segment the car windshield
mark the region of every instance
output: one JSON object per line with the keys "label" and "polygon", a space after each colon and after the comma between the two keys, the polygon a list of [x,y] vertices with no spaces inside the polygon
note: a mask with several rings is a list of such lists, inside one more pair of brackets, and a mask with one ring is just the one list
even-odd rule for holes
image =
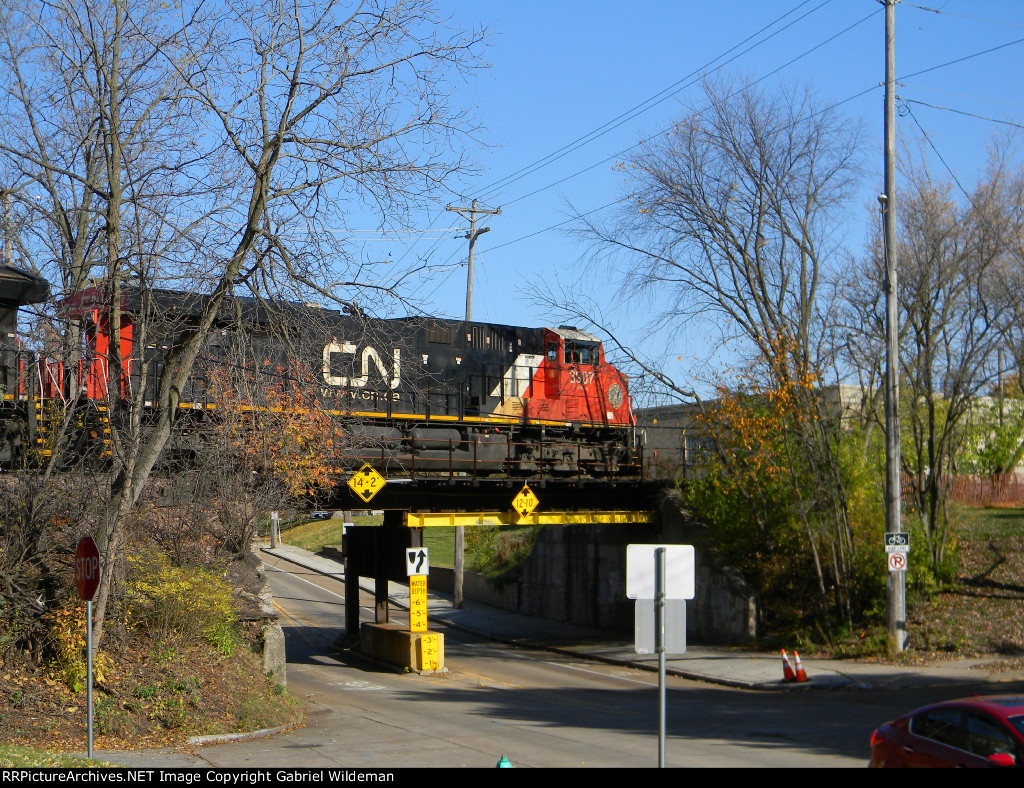
{"label": "car windshield", "polygon": [[1007,718],[1010,724],[1018,731],[1024,735],[1024,715],[1019,715]]}

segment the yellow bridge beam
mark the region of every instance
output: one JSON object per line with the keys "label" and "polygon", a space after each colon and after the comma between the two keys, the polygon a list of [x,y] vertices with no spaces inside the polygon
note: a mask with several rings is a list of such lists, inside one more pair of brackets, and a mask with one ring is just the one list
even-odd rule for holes
{"label": "yellow bridge beam", "polygon": [[407,513],[407,524],[409,528],[424,527],[527,525],[575,525],[600,523],[605,524],[637,524],[654,522],[657,513],[649,511],[550,511],[536,512],[523,516],[514,511],[493,512],[465,512]]}

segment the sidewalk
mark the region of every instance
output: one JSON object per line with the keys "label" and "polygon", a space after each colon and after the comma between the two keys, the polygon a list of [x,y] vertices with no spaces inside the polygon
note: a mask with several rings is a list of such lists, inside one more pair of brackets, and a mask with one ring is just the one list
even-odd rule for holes
{"label": "sidewalk", "polygon": [[[808,678],[806,682],[783,682],[781,653],[758,653],[738,648],[688,645],[685,653],[666,658],[666,672],[681,677],[726,686],[756,690],[795,691],[943,686],[984,682],[996,683],[1024,679],[1024,671],[997,672],[987,659],[953,660],[931,665],[908,667],[876,664],[851,660],[801,659]],[[610,634],[568,624],[516,614],[466,599],[462,609],[455,609],[450,596],[433,592],[428,589],[428,616],[431,621],[444,623],[494,640],[566,653],[589,659],[657,671],[657,655],[640,655],[635,652],[633,640],[625,634]],[[268,564],[285,561],[341,580],[344,576],[343,567],[337,562],[282,543],[278,548],[263,547],[264,559]],[[396,607],[408,609],[408,587],[392,581],[389,585],[389,598]],[[372,592],[373,579],[361,577],[361,587]]]}

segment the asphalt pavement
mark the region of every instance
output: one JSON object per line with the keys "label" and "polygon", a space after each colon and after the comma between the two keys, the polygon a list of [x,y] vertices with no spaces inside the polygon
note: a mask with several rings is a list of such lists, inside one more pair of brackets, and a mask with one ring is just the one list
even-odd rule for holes
{"label": "asphalt pavement", "polygon": [[[800,658],[807,681],[785,681],[782,654],[755,652],[748,649],[687,644],[685,653],[668,655],[665,673],[693,680],[749,690],[792,692],[963,686],[989,682],[995,695],[1001,683],[1024,680],[1024,671],[1005,671],[991,659],[958,659],[924,665],[898,666],[853,660]],[[466,599],[461,609],[454,608],[451,596],[428,590],[428,616],[432,624],[440,623],[502,642],[564,653],[587,659],[653,671],[658,671],[658,656],[637,653],[629,634],[604,632],[505,611]],[[204,746],[273,735],[274,731],[258,731],[231,737],[206,737],[189,741],[195,752],[160,750],[133,752],[95,751],[94,758],[108,763],[139,768],[198,768],[212,765],[200,755]],[[286,544],[274,548],[262,547],[265,564],[297,567],[343,580],[343,567],[335,561]],[[406,584],[389,583],[390,605],[408,609],[409,594]],[[301,734],[316,737],[316,725],[307,726]],[[371,578],[361,578],[361,587],[373,590]],[[788,651],[789,662],[795,667],[795,653]]]}

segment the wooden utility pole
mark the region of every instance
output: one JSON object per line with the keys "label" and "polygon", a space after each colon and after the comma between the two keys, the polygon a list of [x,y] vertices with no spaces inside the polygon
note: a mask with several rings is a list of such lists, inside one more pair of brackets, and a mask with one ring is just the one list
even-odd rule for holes
{"label": "wooden utility pole", "polygon": [[489,231],[489,227],[477,229],[477,215],[501,215],[501,208],[493,209],[478,208],[477,200],[473,200],[471,207],[465,207],[447,206],[447,210],[456,212],[470,221],[470,229],[464,237],[469,240],[467,284],[465,319],[468,322],[472,320],[472,303],[474,260],[474,248],[477,237]]}
{"label": "wooden utility pole", "polygon": [[[885,284],[886,318],[885,421],[886,457],[886,482],[885,519],[887,532],[900,533],[902,492],[899,408],[899,360],[897,286],[895,155],[895,8],[896,0],[885,0],[885,78],[884,145],[884,192],[878,196],[882,212],[886,275]],[[905,571],[889,571],[887,585],[887,624],[889,636],[897,652],[904,652],[907,636],[905,581]]]}
{"label": "wooden utility pole", "polygon": [[[471,207],[447,206],[447,210],[456,212],[470,221],[470,228],[465,237],[469,242],[465,319],[468,324],[472,319],[472,301],[475,241],[479,235],[489,231],[489,227],[477,229],[477,215],[500,215],[501,209],[489,209],[479,208],[477,200],[473,200]],[[456,526],[454,545],[454,573],[453,606],[458,609],[463,607],[464,554],[464,526]]]}

